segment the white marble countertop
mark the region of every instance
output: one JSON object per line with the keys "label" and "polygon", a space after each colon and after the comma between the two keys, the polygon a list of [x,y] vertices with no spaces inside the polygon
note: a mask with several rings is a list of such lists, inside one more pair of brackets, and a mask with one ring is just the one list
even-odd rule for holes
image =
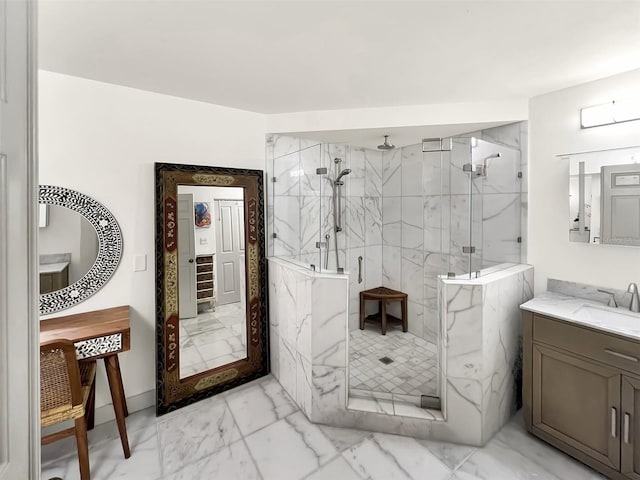
{"label": "white marble countertop", "polygon": [[552,292],[544,292],[544,293],[521,305],[521,309],[561,319],[573,323],[589,327],[640,341],[640,313],[634,313],[623,307],[611,308],[599,302]]}
{"label": "white marble countertop", "polygon": [[58,273],[64,270],[64,268],[68,266],[70,262],[56,262],[58,263],[39,264],[39,273]]}

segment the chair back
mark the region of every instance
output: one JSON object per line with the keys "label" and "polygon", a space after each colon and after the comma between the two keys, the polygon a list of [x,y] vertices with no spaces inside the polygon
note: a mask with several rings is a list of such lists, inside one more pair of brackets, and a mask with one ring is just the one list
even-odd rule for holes
{"label": "chair back", "polygon": [[42,344],[40,348],[40,386],[41,412],[54,413],[58,411],[67,411],[83,405],[83,396],[79,368],[74,344],[70,340],[60,339]]}

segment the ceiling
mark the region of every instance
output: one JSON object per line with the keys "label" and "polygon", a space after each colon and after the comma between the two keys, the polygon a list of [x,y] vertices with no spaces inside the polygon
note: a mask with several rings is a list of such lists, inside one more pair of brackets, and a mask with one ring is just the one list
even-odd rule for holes
{"label": "ceiling", "polygon": [[42,69],[267,114],[306,111],[526,98],[640,67],[640,2],[589,1],[432,2],[428,1],[298,1],[294,2],[250,1],[40,0],[39,5],[39,61]]}

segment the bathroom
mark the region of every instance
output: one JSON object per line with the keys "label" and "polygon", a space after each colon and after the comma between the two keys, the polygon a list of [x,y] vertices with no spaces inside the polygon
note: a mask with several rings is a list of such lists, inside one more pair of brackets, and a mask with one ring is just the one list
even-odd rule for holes
{"label": "bathroom", "polygon": [[[497,28],[469,28],[462,6],[436,7],[462,21],[435,32],[455,48],[438,53],[432,30],[419,27],[427,5],[350,7],[336,6],[341,15],[300,8],[299,15],[256,6],[255,16],[232,6],[109,5],[105,2],[41,2],[37,159],[27,153],[7,169],[11,209],[0,208],[1,261],[11,276],[1,278],[0,351],[8,352],[0,377],[11,403],[0,411],[0,430],[9,425],[9,436],[0,435],[0,478],[78,478],[78,450],[73,437],[40,446],[35,336],[59,319],[128,305],[129,337],[123,334],[118,369],[128,412],[122,411],[110,385],[115,366],[99,359],[95,376],[94,429],[88,432],[91,478],[395,478],[584,478],[635,478],[623,470],[635,432],[625,444],[628,387],[638,374],[621,358],[596,357],[585,351],[566,354],[598,366],[599,378],[582,384],[594,388],[605,373],[618,391],[603,408],[608,428],[614,406],[617,445],[607,451],[571,452],[536,420],[534,396],[527,393],[538,357],[542,363],[580,346],[559,343],[562,339],[581,338],[548,321],[535,333],[542,310],[522,314],[520,304],[552,294],[578,298],[565,311],[585,318],[603,311],[633,319],[628,284],[639,281],[640,249],[618,245],[592,245],[600,235],[596,195],[586,204],[570,187],[581,184],[580,159],[637,145],[639,120],[580,128],[580,109],[636,96],[640,66],[629,62],[617,67],[596,56],[602,37],[564,28],[571,18],[599,33],[604,20],[627,26],[635,17],[635,9],[546,5],[527,16],[505,4],[497,16],[468,6],[479,23]],[[253,223],[245,225],[246,246],[265,244],[257,258],[246,253],[242,297],[252,323],[216,357],[206,359],[190,329],[181,330],[183,361],[194,371],[169,370],[170,340],[169,291],[162,280],[172,266],[159,241],[169,185],[159,177],[175,174],[181,190],[192,172],[210,188],[242,187],[245,217],[263,225],[251,239]],[[62,310],[38,310],[38,255],[72,250],[39,250],[36,218],[38,185],[56,186],[85,195],[113,215],[121,236],[99,238],[98,254],[113,262],[100,287]],[[398,47],[404,31],[420,35],[407,57],[458,58],[458,62],[412,62],[434,76],[411,74],[405,55],[395,55],[371,34],[391,27],[393,32],[383,43]],[[389,326],[382,336],[378,299],[365,300],[365,326],[360,330],[360,294],[382,286],[406,295],[406,333],[402,329],[402,301],[385,304]],[[308,41],[329,25],[337,35],[308,50],[315,55],[277,57],[282,39],[303,34],[293,25],[306,25]],[[199,220],[194,227],[196,256],[218,254],[214,225]],[[529,65],[496,60],[517,56],[494,52],[506,27]],[[634,56],[636,32],[621,28],[623,40],[608,47],[609,59]],[[223,317],[218,291],[212,305],[196,304],[198,312],[233,330],[238,325]],[[321,46],[334,40],[355,56],[331,59]],[[168,64],[203,83],[187,85],[166,70]],[[537,40],[542,26],[562,38],[526,43],[518,34]],[[367,43],[360,45],[338,26],[347,21]],[[381,20],[396,12],[409,24],[398,29]],[[116,419],[126,413],[129,458]],[[634,358],[638,354],[623,343],[603,347]],[[462,61],[470,47],[459,40],[470,36],[480,44],[474,54]],[[573,241],[576,217],[581,237],[589,226],[588,242]],[[605,310],[611,296],[591,287],[612,291],[619,310]],[[214,207],[225,195],[192,200]],[[13,460],[5,472],[7,438],[11,438]],[[491,411],[495,391],[504,401],[501,411]],[[300,81],[302,71],[314,72],[317,82]],[[395,59],[389,70],[380,69],[379,58]],[[580,375],[565,370],[557,386]],[[217,58],[220,64],[214,68],[194,59]],[[543,84],[531,85],[536,72],[546,72]],[[556,389],[575,406],[574,391]],[[194,46],[189,39],[206,37],[212,42]],[[158,50],[170,37],[177,49]],[[169,385],[177,396],[165,403]],[[498,70],[481,68],[495,59]],[[269,46],[258,50],[257,34]],[[149,36],[134,34],[147,24]],[[172,165],[170,172],[157,172],[160,165]],[[580,37],[581,46],[562,41]],[[192,24],[196,33],[179,36]],[[294,299],[280,295],[286,285]],[[549,58],[546,68],[534,58]]]}

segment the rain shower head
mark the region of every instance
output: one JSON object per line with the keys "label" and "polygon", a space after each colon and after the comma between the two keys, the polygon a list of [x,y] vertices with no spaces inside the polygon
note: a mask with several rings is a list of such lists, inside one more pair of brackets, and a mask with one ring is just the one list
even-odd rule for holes
{"label": "rain shower head", "polygon": [[395,148],[395,145],[389,143],[389,135],[384,135],[384,143],[377,146],[378,149],[383,150],[390,150]]}

